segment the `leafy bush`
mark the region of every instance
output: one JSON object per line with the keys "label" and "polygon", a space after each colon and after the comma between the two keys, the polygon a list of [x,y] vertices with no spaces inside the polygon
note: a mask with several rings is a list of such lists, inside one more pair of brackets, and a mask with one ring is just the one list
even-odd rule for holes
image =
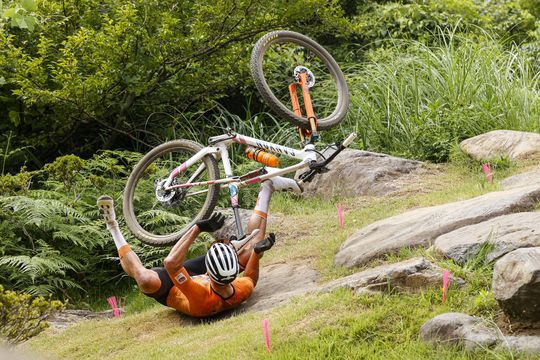
{"label": "leafy bush", "polygon": [[438,40],[436,36],[440,29],[472,34],[483,37],[483,29],[488,29],[492,33],[504,39],[510,39],[517,44],[529,39],[530,33],[536,28],[535,17],[530,13],[537,11],[534,6],[523,1],[504,0],[480,2],[472,0],[435,0],[423,1],[411,0],[409,1],[371,1],[359,2],[351,18],[353,33],[358,41],[369,46],[382,46],[390,39],[404,39],[417,40],[427,44],[432,44]]}
{"label": "leafy bush", "polygon": [[38,334],[48,326],[47,319],[51,314],[64,308],[64,304],[59,301],[48,298],[40,297],[32,297],[30,294],[18,293],[12,291],[6,290],[0,285],[0,336],[13,343],[20,343]]}
{"label": "leafy bush", "polygon": [[165,140],[167,129],[174,123],[170,114],[195,112],[207,108],[211,101],[234,95],[238,98],[249,82],[248,63],[251,46],[261,33],[280,28],[290,28],[314,34],[335,29],[340,23],[341,12],[334,2],[325,0],[265,1],[195,1],[179,3],[173,0],[120,2],[111,0],[99,1],[47,1],[40,1],[35,15],[40,18],[39,31],[32,32],[0,22],[0,106],[6,110],[0,113],[0,133],[16,132],[16,147],[33,146],[39,160],[50,160],[59,153],[91,154],[95,149],[125,146],[132,148],[142,145],[154,145]]}

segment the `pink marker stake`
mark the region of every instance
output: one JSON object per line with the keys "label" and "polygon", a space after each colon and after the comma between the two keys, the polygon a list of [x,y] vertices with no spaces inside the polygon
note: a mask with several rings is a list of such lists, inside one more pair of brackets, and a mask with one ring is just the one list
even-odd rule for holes
{"label": "pink marker stake", "polygon": [[487,163],[482,165],[482,169],[486,176],[488,181],[488,183],[492,183],[493,175],[491,171],[491,168],[489,163]]}
{"label": "pink marker stake", "polygon": [[340,203],[336,204],[338,219],[340,228],[344,229],[344,209]]}
{"label": "pink marker stake", "polygon": [[443,283],[442,294],[442,302],[444,305],[446,298],[448,289],[450,282],[450,273],[448,270],[444,270],[443,272],[442,279]]}
{"label": "pink marker stake", "polygon": [[262,322],[263,327],[263,331],[265,339],[266,348],[267,352],[270,352],[270,342],[269,327],[269,323],[268,319],[264,319]]}
{"label": "pink marker stake", "polygon": [[120,317],[120,314],[119,309],[117,305],[116,297],[114,296],[110,296],[112,297],[107,298],[107,300],[113,311],[113,313],[116,318]]}

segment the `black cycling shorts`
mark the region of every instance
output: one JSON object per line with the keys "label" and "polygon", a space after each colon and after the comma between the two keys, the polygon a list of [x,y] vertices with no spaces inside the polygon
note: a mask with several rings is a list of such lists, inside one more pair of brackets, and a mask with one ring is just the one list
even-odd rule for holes
{"label": "black cycling shorts", "polygon": [[[144,293],[145,295],[153,298],[163,305],[167,305],[166,300],[171,289],[174,285],[168,273],[163,266],[150,269],[157,273],[161,282],[160,288],[155,292],[150,294]],[[205,255],[198,256],[199,257],[185,261],[184,266],[190,276],[200,275],[206,273]]]}

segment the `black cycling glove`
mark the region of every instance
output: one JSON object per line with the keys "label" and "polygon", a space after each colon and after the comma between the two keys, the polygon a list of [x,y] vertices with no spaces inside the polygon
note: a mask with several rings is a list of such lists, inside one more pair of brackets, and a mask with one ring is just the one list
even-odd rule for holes
{"label": "black cycling glove", "polygon": [[255,253],[260,254],[268,250],[274,245],[275,241],[275,235],[274,233],[270,233],[268,237],[267,237],[263,240],[255,244],[254,248],[253,249]]}
{"label": "black cycling glove", "polygon": [[199,228],[201,232],[213,232],[219,229],[224,225],[225,217],[223,214],[217,212],[212,214],[210,218],[197,221],[195,223]]}

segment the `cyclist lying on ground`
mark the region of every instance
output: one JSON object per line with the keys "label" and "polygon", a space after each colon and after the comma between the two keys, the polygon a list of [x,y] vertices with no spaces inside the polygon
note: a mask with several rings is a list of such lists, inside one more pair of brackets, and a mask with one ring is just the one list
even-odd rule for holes
{"label": "cyclist lying on ground", "polygon": [[[133,252],[121,233],[115,216],[113,200],[107,196],[103,196],[98,199],[97,204],[116,245],[122,267],[129,276],[134,278],[142,293],[155,299],[162,304],[188,315],[198,317],[210,316],[229,309],[235,308],[250,297],[259,277],[259,258],[274,245],[275,237],[271,234],[263,241],[270,199],[274,190],[291,190],[297,192],[301,191],[295,180],[281,177],[276,177],[262,183],[256,205],[248,224],[246,240],[233,241],[229,244],[219,242],[212,245],[206,254],[194,259],[184,261],[188,250],[200,232],[214,232],[224,224],[224,215],[215,213],[208,219],[199,221],[174,245],[161,268],[145,269],[138,256]],[[243,277],[236,277],[243,270]]]}

